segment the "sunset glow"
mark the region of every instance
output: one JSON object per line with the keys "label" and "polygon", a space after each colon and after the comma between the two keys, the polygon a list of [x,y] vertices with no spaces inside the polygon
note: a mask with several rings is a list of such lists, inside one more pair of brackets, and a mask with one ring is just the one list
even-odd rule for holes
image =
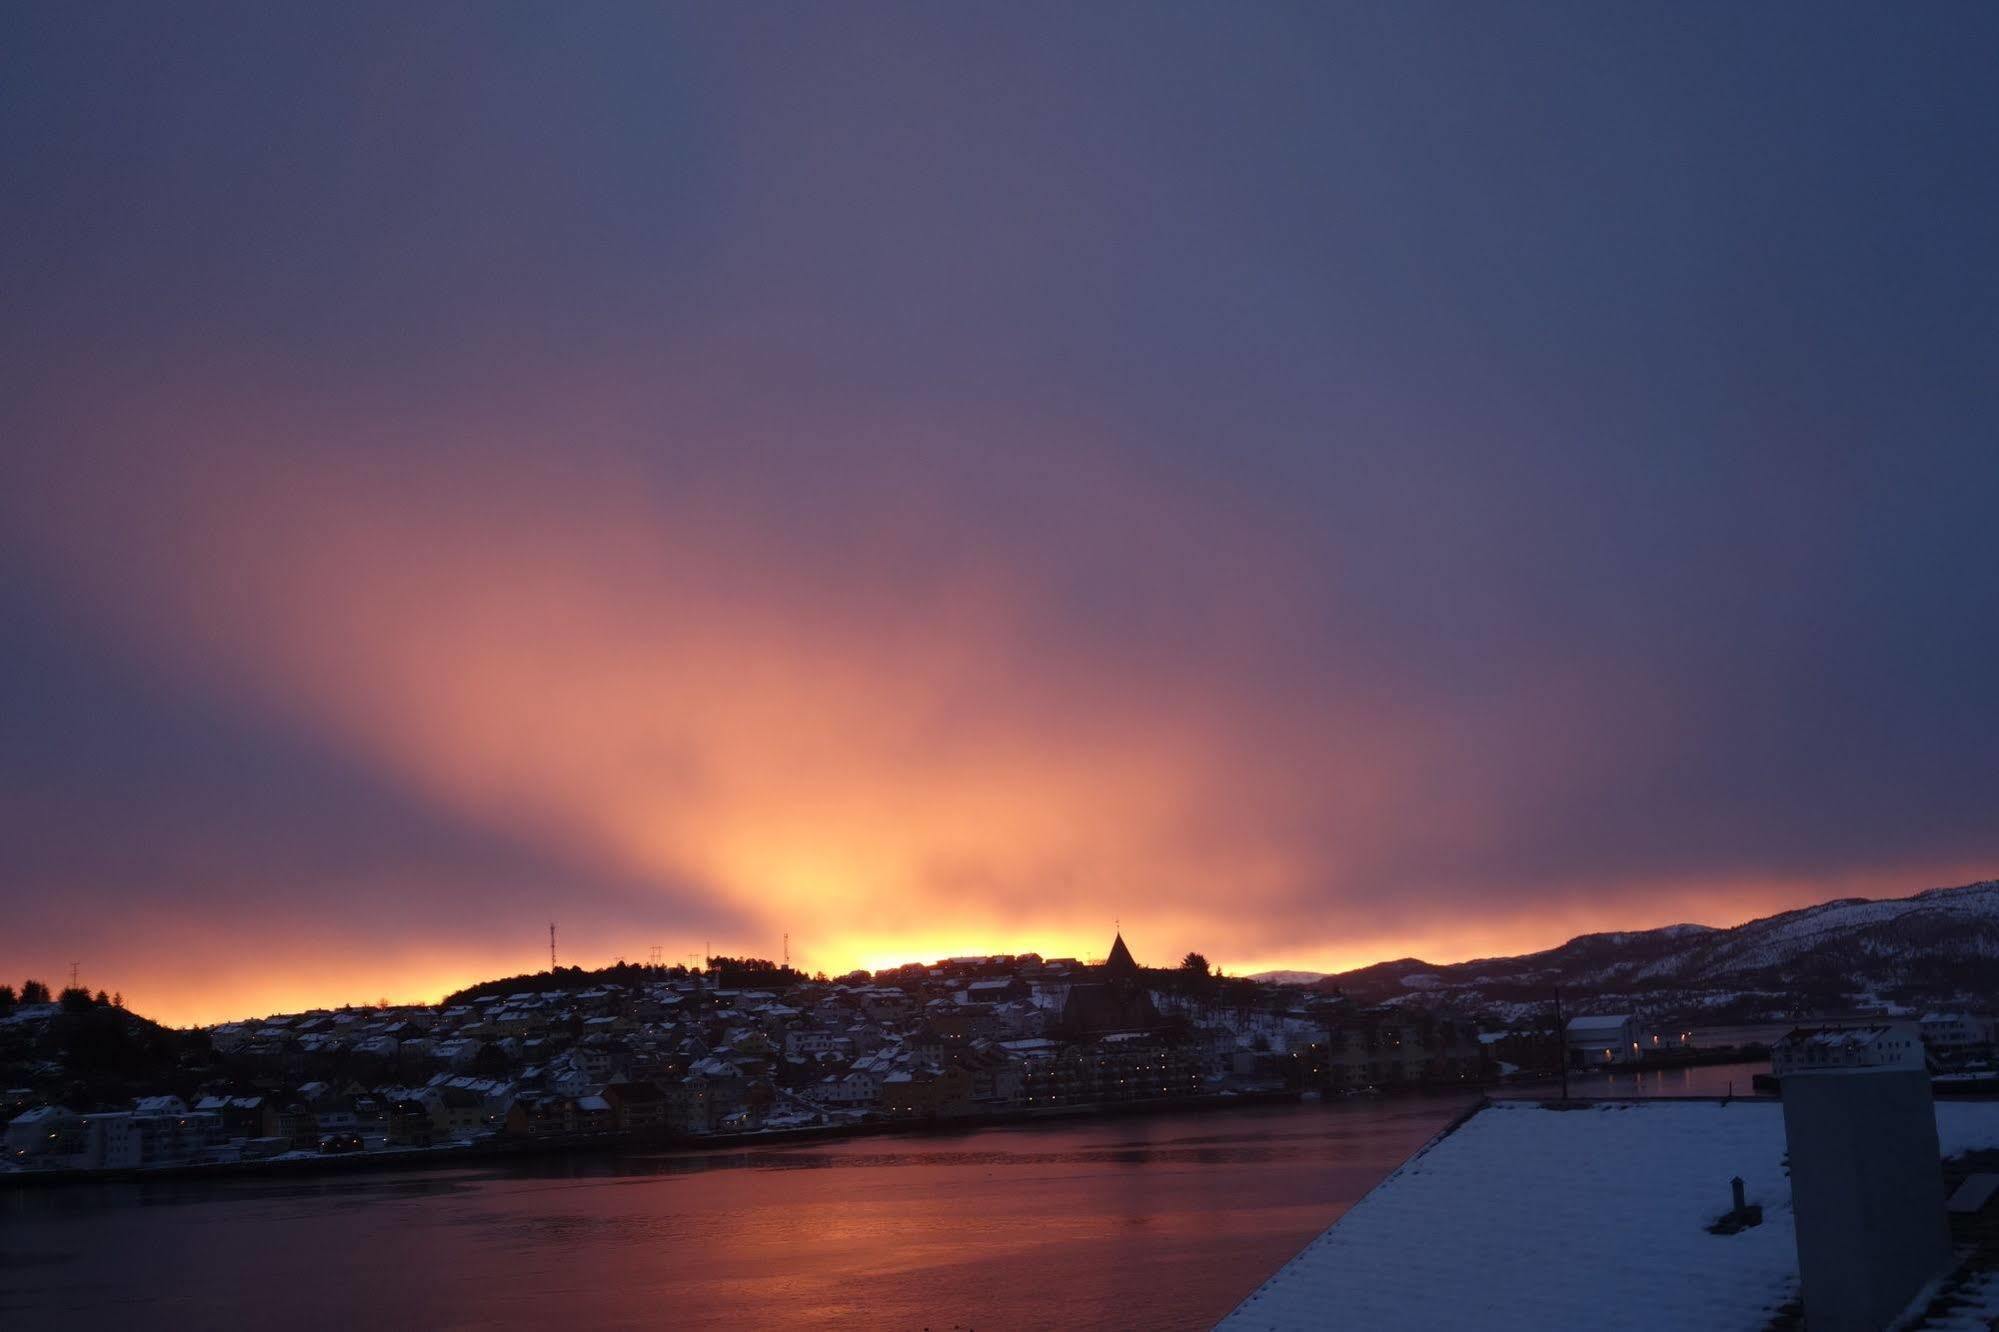
{"label": "sunset glow", "polygon": [[[1989,328],[1911,309],[1922,291],[1963,312],[1979,237],[1925,214],[1926,249],[1880,289],[1822,284],[1875,246],[1868,225],[1801,247],[1827,217],[1889,215],[1908,197],[1779,150],[1783,191],[1729,177],[1691,182],[1723,222],[1692,225],[1658,166],[1706,122],[1632,109],[1621,131],[1559,106],[1502,130],[1522,74],[1469,37],[1435,81],[1463,99],[1455,156],[1397,149],[1437,108],[1369,54],[1370,28],[1326,34],[1271,13],[1217,36],[1161,15],[1164,61],[1133,62],[1117,24],[1089,19],[1071,46],[962,30],[946,16],[788,27],[682,13],[621,48],[417,22],[341,65],[327,33],[284,33],[269,66],[217,69],[191,105],[140,78],[175,32],[106,32],[43,51],[0,110],[50,129],[18,174],[50,212],[2,219],[9,252],[39,256],[11,290],[0,423],[0,606],[10,635],[0,821],[10,852],[0,977],[83,978],[174,1024],[445,990],[544,965],[551,919],[566,962],[780,952],[827,973],[968,953],[1101,954],[1116,920],[1149,964],[1197,949],[1228,970],[1337,970],[1410,954],[1438,962],[1546,948],[1584,931],[1738,921],[1839,894],[1901,894],[1994,872],[1991,510],[1999,480],[1973,404],[1989,400]],[[1546,210],[1547,180],[1598,172],[1614,225]],[[322,90],[232,150],[279,80]],[[130,102],[100,122],[67,100],[83,71]],[[1912,172],[1954,170],[1949,148],[1911,130]],[[1755,102],[1770,134],[1832,113]],[[1498,41],[1527,61],[1549,44],[1513,30]],[[118,218],[75,241],[70,217]]]}

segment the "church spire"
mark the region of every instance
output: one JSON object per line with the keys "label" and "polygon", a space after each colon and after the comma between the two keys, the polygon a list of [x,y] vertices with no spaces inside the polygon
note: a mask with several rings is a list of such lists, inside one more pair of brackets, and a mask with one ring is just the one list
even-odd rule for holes
{"label": "church spire", "polygon": [[1116,935],[1109,954],[1103,966],[1104,973],[1111,975],[1134,976],[1139,973],[1140,969],[1119,931]]}

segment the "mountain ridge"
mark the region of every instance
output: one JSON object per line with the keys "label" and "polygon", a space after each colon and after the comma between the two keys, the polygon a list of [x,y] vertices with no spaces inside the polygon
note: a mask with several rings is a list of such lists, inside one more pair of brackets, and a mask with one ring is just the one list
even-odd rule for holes
{"label": "mountain ridge", "polygon": [[1425,1003],[1506,1011],[1550,1006],[1559,988],[1565,1006],[1602,1009],[1609,1003],[1648,1011],[1666,1009],[1721,1020],[1826,1007],[1913,1007],[1985,998],[1999,989],[1999,879],[1932,889],[1901,898],[1838,898],[1722,928],[1689,924],[1583,934],[1536,953],[1435,964],[1414,957],[1389,960],[1307,982],[1368,1004]]}

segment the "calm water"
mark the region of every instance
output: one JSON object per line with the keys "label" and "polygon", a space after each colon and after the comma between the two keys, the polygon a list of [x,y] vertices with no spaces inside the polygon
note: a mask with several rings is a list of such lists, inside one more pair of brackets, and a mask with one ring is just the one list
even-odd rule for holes
{"label": "calm water", "polygon": [[[1578,1098],[1759,1096],[1751,1084],[1754,1074],[1770,1072],[1769,1060],[1633,1072],[1575,1074],[1570,1077],[1569,1093]],[[1559,1095],[1558,1083],[1538,1083],[1497,1089],[1490,1093],[1496,1098],[1518,1096],[1545,1098]]]}
{"label": "calm water", "polygon": [[[288,1328],[620,1327],[739,1328],[826,1326],[905,1328],[1208,1327],[1470,1102],[1467,1095],[1344,1099],[1318,1104],[754,1150],[613,1158],[555,1158],[497,1166],[288,1179],[132,1183],[0,1192],[0,1326],[199,1328],[260,1324]],[[1697,1095],[1672,1086],[1635,1090]]]}

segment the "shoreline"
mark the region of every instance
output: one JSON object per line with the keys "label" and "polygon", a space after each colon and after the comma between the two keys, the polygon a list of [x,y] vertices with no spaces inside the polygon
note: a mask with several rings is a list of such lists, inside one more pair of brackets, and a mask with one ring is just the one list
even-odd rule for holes
{"label": "shoreline", "polygon": [[[650,1154],[694,1154],[710,1150],[762,1146],[783,1146],[881,1136],[930,1137],[994,1128],[1083,1119],[1135,1118],[1175,1113],[1215,1113],[1237,1108],[1303,1102],[1305,1090],[1280,1089],[1030,1109],[1021,1108],[917,1120],[900,1119],[707,1134],[636,1132],[533,1138],[499,1138],[434,1146],[101,1170],[63,1169],[0,1172],[0,1187],[65,1187],[96,1183],[122,1183],[452,1167],[518,1159],[642,1152]],[[1448,1087],[1425,1088],[1410,1091],[1443,1091]]]}

